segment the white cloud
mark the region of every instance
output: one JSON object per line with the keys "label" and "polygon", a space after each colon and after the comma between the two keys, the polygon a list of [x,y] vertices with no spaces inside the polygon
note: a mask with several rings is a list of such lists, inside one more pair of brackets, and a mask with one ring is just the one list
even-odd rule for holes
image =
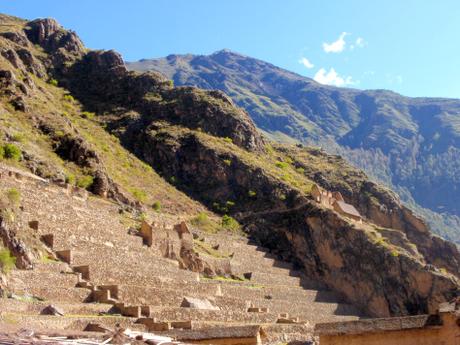
{"label": "white cloud", "polygon": [[313,79],[318,82],[322,84],[328,85],[341,86],[352,85],[356,83],[353,81],[351,76],[343,77],[339,76],[337,72],[336,72],[334,68],[332,68],[328,71],[325,70],[327,69],[321,68],[322,69],[318,70]]}
{"label": "white cloud", "polygon": [[299,63],[303,65],[307,68],[310,69],[314,67],[314,63],[313,65],[307,58],[303,57],[299,60]]}
{"label": "white cloud", "polygon": [[356,48],[364,48],[367,44],[367,42],[361,37],[359,37],[350,45],[349,49],[352,51]]}
{"label": "white cloud", "polygon": [[358,37],[355,42],[356,47],[357,47],[361,48],[365,46],[365,42],[363,38],[362,37]]}
{"label": "white cloud", "polygon": [[327,53],[338,53],[342,52],[345,48],[346,44],[345,40],[345,36],[349,34],[345,32],[342,32],[337,40],[331,43],[329,43],[323,42],[323,50]]}

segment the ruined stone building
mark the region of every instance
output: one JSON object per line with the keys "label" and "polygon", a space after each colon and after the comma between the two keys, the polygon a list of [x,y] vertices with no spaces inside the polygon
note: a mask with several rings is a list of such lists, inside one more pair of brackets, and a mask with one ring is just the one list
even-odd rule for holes
{"label": "ruined stone building", "polygon": [[334,209],[338,213],[359,222],[362,222],[362,217],[357,209],[353,205],[346,203],[341,193],[337,191],[333,192],[325,190],[315,184],[312,188],[311,193],[315,201],[326,207]]}
{"label": "ruined stone building", "polygon": [[344,322],[328,323],[321,323],[316,325],[315,332],[320,336],[320,345],[456,345],[460,344],[460,317],[459,302],[455,303],[448,303],[441,305],[439,310],[436,314],[430,315],[422,315],[412,316],[361,320]]}

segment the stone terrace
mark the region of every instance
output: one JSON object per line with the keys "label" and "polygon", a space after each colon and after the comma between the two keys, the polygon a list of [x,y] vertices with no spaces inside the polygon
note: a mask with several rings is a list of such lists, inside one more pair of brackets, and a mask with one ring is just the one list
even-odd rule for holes
{"label": "stone terrace", "polygon": [[[319,322],[354,320],[360,315],[352,306],[342,303],[332,292],[319,288],[288,263],[280,261],[263,249],[250,244],[246,238],[228,234],[199,234],[200,240],[209,245],[219,244],[219,252],[233,255],[231,263],[233,271],[239,274],[249,274],[245,280],[221,279],[206,279],[193,272],[179,269],[177,262],[161,257],[158,251],[142,244],[142,238],[128,234],[128,227],[116,204],[89,195],[84,191],[54,185],[33,177],[1,170],[0,188],[2,192],[14,187],[20,191],[24,218],[20,222],[25,226],[31,221],[38,221],[38,230],[28,229],[38,236],[52,235],[53,243],[47,243],[61,260],[38,263],[32,271],[13,270],[10,274],[8,287],[16,298],[0,299],[0,322],[25,325],[29,327],[83,330],[89,322],[112,328],[116,323],[135,329],[142,329],[184,340],[206,339],[206,334],[217,333],[245,332],[248,325],[261,325],[262,342],[311,341],[314,325]],[[180,307],[185,296],[206,299],[221,310],[206,310]],[[62,317],[40,315],[40,311],[51,303],[65,312]]]}

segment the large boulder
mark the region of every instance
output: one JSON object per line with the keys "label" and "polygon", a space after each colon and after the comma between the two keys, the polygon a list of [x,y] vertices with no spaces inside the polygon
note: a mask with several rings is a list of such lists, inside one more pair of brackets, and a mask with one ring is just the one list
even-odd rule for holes
{"label": "large boulder", "polygon": [[220,310],[220,308],[218,307],[213,305],[209,300],[189,297],[184,297],[184,298],[181,304],[181,307],[188,308],[206,310]]}

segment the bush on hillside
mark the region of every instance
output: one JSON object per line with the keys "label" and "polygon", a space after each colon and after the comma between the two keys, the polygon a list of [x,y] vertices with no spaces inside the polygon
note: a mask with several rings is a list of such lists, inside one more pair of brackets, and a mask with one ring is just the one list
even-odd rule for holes
{"label": "bush on hillside", "polygon": [[3,146],[3,157],[9,159],[16,161],[19,161],[21,157],[21,152],[20,148],[13,144],[9,143],[4,145]]}

